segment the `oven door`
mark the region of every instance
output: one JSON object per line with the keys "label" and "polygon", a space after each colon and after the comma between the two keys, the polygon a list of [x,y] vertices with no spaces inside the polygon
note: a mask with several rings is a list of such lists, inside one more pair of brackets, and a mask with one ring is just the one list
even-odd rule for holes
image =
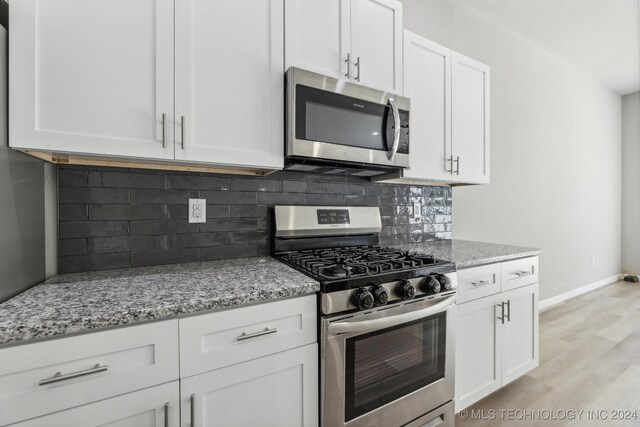
{"label": "oven door", "polygon": [[290,68],[287,74],[287,88],[288,92],[287,105],[287,157],[312,158],[318,160],[330,160],[361,164],[371,164],[396,167],[409,167],[409,103],[408,99],[344,81],[331,78],[296,68]]}
{"label": "oven door", "polygon": [[380,427],[401,426],[415,420],[434,409],[452,400],[454,396],[454,348],[455,294],[444,297],[415,301],[352,316],[333,319],[323,319],[322,368],[322,426],[376,426]]}

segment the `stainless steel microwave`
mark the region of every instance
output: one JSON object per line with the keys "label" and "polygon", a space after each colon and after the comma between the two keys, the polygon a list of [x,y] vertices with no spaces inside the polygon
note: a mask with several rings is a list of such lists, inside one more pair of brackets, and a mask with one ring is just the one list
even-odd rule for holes
{"label": "stainless steel microwave", "polygon": [[286,168],[303,171],[336,173],[343,170],[355,175],[370,176],[409,167],[410,134],[409,123],[410,101],[406,98],[350,82],[329,77],[297,68],[291,66],[286,73],[287,88],[286,107],[287,128],[286,149]]}

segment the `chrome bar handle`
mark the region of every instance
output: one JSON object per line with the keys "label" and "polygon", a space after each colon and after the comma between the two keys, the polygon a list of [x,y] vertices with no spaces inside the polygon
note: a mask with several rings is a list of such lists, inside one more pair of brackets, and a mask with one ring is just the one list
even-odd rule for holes
{"label": "chrome bar handle", "polygon": [[480,286],[485,285],[490,283],[490,281],[488,280],[483,280],[476,282],[474,282],[470,283],[474,286]]}
{"label": "chrome bar handle", "polygon": [[196,427],[196,396],[195,394],[191,394],[190,399],[190,411],[191,427]]}
{"label": "chrome bar handle", "polygon": [[388,97],[388,102],[391,107],[394,118],[394,135],[393,142],[392,146],[390,150],[387,154],[388,160],[392,161],[396,155],[400,140],[401,125],[400,118],[400,114],[394,98]]}
{"label": "chrome bar handle", "polygon": [[241,341],[266,335],[273,334],[277,332],[277,328],[271,328],[265,327],[265,329],[261,331],[253,333],[248,334],[244,331],[240,336],[236,337],[237,341]]}
{"label": "chrome bar handle", "polygon": [[533,273],[534,272],[527,270],[525,270],[513,273],[520,277],[528,275],[532,275]]}
{"label": "chrome bar handle", "polygon": [[167,141],[166,122],[166,115],[164,112],[162,115],[162,142],[163,148],[166,148]]}
{"label": "chrome bar handle", "polygon": [[450,163],[451,167],[449,168],[448,169],[445,165],[446,171],[446,172],[451,173],[453,173],[453,156],[450,156],[446,161],[446,163]]}
{"label": "chrome bar handle", "polygon": [[58,372],[52,377],[41,380],[38,384],[41,386],[63,381],[72,379],[97,373],[107,371],[108,369],[108,365],[103,365],[97,364],[92,368],[75,372],[67,374],[62,374],[62,372]]}
{"label": "chrome bar handle", "polygon": [[501,323],[504,324],[505,322],[505,313],[504,309],[505,303],[503,302],[499,304],[496,305],[501,307],[501,316],[497,317],[497,319],[501,320]]}
{"label": "chrome bar handle", "polygon": [[185,117],[183,116],[181,116],[181,147],[184,151],[185,139]]}
{"label": "chrome bar handle", "polygon": [[510,304],[510,300],[507,300],[506,304],[507,310],[506,319],[509,323],[511,320],[511,315]]}
{"label": "chrome bar handle", "polygon": [[164,427],[170,427],[170,404],[168,401],[164,406]]}
{"label": "chrome bar handle", "polygon": [[357,69],[357,74],[355,78],[356,81],[360,82],[361,74],[361,58],[359,57],[357,57],[357,61],[355,64],[355,65]]}
{"label": "chrome bar handle", "polygon": [[457,175],[459,175],[460,169],[460,157],[458,156],[456,156],[456,160],[454,161],[452,161],[452,170],[453,168],[453,162],[457,163],[456,164],[456,168],[455,173]]}
{"label": "chrome bar handle", "polygon": [[347,78],[350,78],[351,63],[350,60],[350,53],[347,53],[347,56],[345,61],[347,65],[347,72],[344,76]]}

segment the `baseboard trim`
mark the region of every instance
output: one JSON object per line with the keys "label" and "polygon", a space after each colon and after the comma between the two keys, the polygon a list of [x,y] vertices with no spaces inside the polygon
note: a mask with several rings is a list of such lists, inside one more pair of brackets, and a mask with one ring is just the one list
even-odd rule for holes
{"label": "baseboard trim", "polygon": [[565,301],[615,282],[621,280],[623,276],[618,274],[586,285],[562,294],[540,301],[539,302],[539,311],[543,311],[551,308]]}

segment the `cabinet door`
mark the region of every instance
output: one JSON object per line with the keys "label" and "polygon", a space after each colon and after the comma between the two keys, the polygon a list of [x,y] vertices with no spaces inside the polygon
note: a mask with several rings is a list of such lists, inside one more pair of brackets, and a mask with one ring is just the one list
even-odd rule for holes
{"label": "cabinet door", "polygon": [[22,422],[12,425],[16,427],[122,427],[155,427],[178,426],[179,420],[179,382],[173,382],[89,404]]}
{"label": "cabinet door", "polygon": [[402,20],[402,4],[395,0],[351,0],[351,60],[356,64],[353,77],[362,84],[382,90],[398,94],[402,93],[402,37],[403,33]]}
{"label": "cabinet door", "polygon": [[10,10],[11,29],[10,46],[10,141],[13,148],[129,157],[173,159],[172,124],[174,103],[173,96],[173,0],[112,0],[104,2],[80,0],[58,0],[54,1],[22,0],[12,3]]}
{"label": "cabinet door", "polygon": [[502,300],[507,302],[506,311],[508,319],[505,324],[504,331],[502,363],[502,384],[504,385],[521,376],[532,369],[538,366],[539,357],[538,304],[538,283],[500,294]]}
{"label": "cabinet door", "polygon": [[206,427],[219,426],[230,427],[237,426],[288,427],[315,426],[318,422],[318,348],[316,343],[184,379],[181,384],[182,426],[187,427],[191,426]]}
{"label": "cabinet door", "polygon": [[350,73],[348,58],[350,51],[350,38],[348,32],[350,21],[350,13],[349,0],[287,0],[285,6],[285,49],[286,69],[293,66],[340,79],[347,78]]}
{"label": "cabinet door", "polygon": [[450,82],[451,66],[451,50],[408,31],[404,31],[404,94],[411,99],[411,149],[410,168],[404,172],[407,178],[451,181],[451,125],[450,115],[451,97]]}
{"label": "cabinet door", "polygon": [[249,0],[245,1],[227,0],[175,0],[176,52],[176,159],[245,167],[283,168],[284,146],[284,0]]}
{"label": "cabinet door", "polygon": [[489,67],[476,61],[454,52],[452,58],[452,153],[455,160],[453,182],[476,183],[488,183],[490,179],[490,150],[489,135],[490,113],[490,77]]}
{"label": "cabinet door", "polygon": [[501,360],[502,356],[502,322],[496,318],[501,316],[501,309],[499,305],[502,301],[499,294],[458,305],[457,309],[458,315],[456,339],[456,411],[463,409],[485,396],[500,388],[502,384]]}

